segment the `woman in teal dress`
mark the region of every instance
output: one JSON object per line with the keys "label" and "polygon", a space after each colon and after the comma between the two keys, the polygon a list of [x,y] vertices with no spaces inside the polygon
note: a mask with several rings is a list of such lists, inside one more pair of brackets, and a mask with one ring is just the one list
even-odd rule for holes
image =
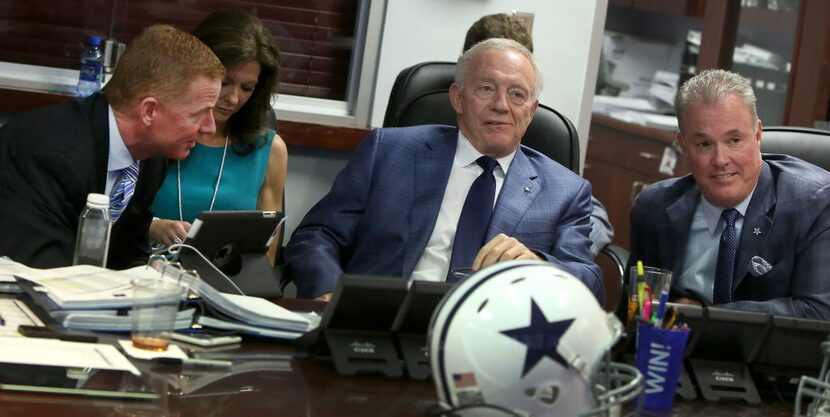
{"label": "woman in teal dress", "polygon": [[[150,226],[150,239],[165,246],[184,240],[196,215],[202,211],[221,210],[283,210],[282,204],[287,161],[287,151],[283,139],[267,126],[275,121],[271,112],[271,99],[277,91],[280,62],[279,52],[263,24],[255,17],[243,12],[233,11],[221,11],[210,14],[192,33],[211,48],[227,69],[219,98],[212,112],[216,125],[216,133],[200,137],[188,157],[180,162],[171,162],[164,182],[157,194],[154,204],[156,218]],[[271,256],[272,261],[279,245],[273,245]]]}

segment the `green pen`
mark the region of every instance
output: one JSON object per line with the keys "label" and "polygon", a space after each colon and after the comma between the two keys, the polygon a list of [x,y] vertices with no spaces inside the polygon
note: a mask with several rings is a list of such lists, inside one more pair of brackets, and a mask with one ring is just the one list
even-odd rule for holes
{"label": "green pen", "polygon": [[646,284],[644,277],[644,268],[642,260],[638,260],[636,265],[637,277],[637,291],[640,311],[643,311],[644,292]]}

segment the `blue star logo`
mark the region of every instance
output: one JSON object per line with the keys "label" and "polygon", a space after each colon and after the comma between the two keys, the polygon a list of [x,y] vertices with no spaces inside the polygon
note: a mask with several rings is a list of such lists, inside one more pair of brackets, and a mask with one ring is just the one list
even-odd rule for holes
{"label": "blue star logo", "polygon": [[557,351],[557,347],[561,338],[575,319],[568,319],[559,321],[549,322],[535,301],[531,297],[531,319],[530,326],[502,331],[501,333],[527,346],[522,378],[545,357],[552,359],[567,368],[567,362]]}

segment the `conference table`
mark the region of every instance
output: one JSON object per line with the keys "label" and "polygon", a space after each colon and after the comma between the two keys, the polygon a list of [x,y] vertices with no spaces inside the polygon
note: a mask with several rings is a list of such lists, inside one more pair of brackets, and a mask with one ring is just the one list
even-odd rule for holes
{"label": "conference table", "polygon": [[[295,352],[293,344],[259,339],[245,341],[235,349],[200,353],[209,357],[230,358],[234,363],[233,371],[221,370],[188,370],[172,366],[140,366],[143,381],[158,395],[156,399],[107,399],[55,394],[0,391],[0,417],[111,416],[189,416],[198,417],[221,416],[340,416],[438,416],[435,391],[431,382],[368,376],[347,377],[338,375],[330,361],[310,358]],[[660,413],[642,412],[644,416],[668,416],[747,417],[792,416],[792,407],[772,400],[753,407],[740,403],[713,403],[677,400],[673,411]],[[284,299],[278,303],[293,310],[322,311],[326,303]]]}

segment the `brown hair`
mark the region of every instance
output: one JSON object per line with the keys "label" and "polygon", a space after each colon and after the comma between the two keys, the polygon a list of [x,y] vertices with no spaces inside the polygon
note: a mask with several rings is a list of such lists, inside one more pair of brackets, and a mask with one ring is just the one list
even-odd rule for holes
{"label": "brown hair", "polygon": [[533,45],[531,37],[527,30],[520,20],[507,14],[493,14],[484,16],[474,23],[468,30],[463,47],[463,51],[467,51],[477,43],[490,38],[502,38],[511,39],[521,44],[531,52],[533,52]]}
{"label": "brown hair", "polygon": [[154,25],[146,29],[131,42],[125,53],[120,59],[112,78],[103,89],[104,94],[112,107],[118,110],[131,103],[149,96],[157,97],[161,101],[175,103],[188,90],[190,83],[195,77],[204,76],[213,79],[221,79],[224,75],[225,70],[221,63],[209,48],[192,35],[167,25]]}
{"label": "brown hair", "polygon": [[257,139],[267,127],[266,118],[270,117],[271,99],[278,89],[281,61],[279,51],[267,30],[259,19],[247,13],[239,11],[219,11],[211,14],[193,31],[193,35],[206,44],[216,55],[225,67],[229,68],[250,61],[257,61],[261,68],[257,83],[251,96],[246,104],[230,117],[226,127],[226,132],[233,140],[234,150],[239,154],[246,154],[266,143]]}

